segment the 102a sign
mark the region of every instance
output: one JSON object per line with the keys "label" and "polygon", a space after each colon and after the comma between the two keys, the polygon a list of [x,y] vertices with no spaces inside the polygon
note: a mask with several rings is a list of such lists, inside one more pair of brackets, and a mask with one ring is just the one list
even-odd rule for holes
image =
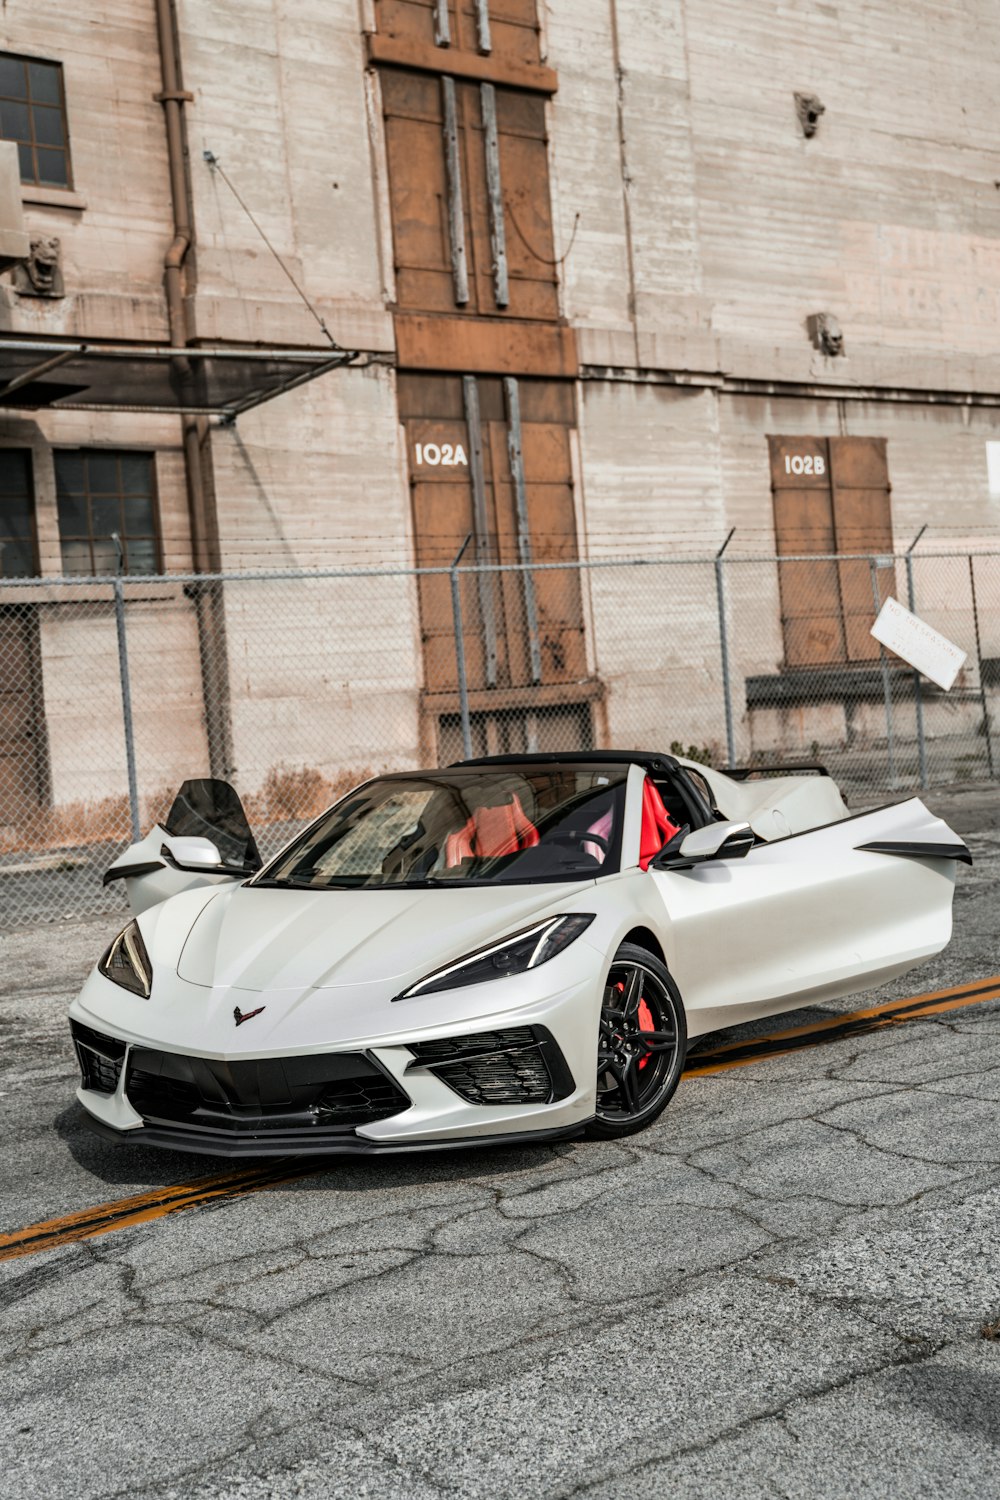
{"label": "102a sign", "polygon": [[438,466],[468,466],[468,460],[463,444],[418,442],[415,445],[415,460],[417,465]]}

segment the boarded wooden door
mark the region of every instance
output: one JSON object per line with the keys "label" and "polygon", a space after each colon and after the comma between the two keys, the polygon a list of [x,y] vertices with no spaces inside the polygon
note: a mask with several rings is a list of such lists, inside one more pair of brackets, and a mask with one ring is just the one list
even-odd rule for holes
{"label": "boarded wooden door", "polygon": [[[895,569],[878,561],[892,554],[891,504],[884,438],[828,438],[770,436],[769,441],[777,556],[797,559],[780,563],[779,578],[786,666],[830,665],[877,660],[880,652],[869,631],[875,615],[876,588],[880,602],[892,591]],[[845,554],[863,554],[855,560],[835,561]],[[874,589],[869,557],[876,557]]]}
{"label": "boarded wooden door", "polygon": [[[555,321],[558,317],[557,273],[552,227],[543,98],[534,94],[388,67],[381,72],[398,303],[399,309]],[[485,88],[491,90],[495,106],[500,215],[491,210],[483,113]],[[450,90],[455,105],[455,149],[451,169],[445,111]],[[501,294],[497,278],[498,224],[502,224],[502,248],[507,293]],[[461,260],[464,291],[460,291],[455,258]]]}
{"label": "boarded wooden door", "polygon": [[[877,559],[891,557],[893,546],[890,491],[884,438],[830,438],[829,443],[832,506],[838,552],[874,555]],[[879,607],[894,589],[895,567],[876,564],[873,588],[872,564],[866,559],[838,564],[847,661],[879,660],[879,646],[869,632],[876,612],[875,587],[878,591]]]}
{"label": "boarded wooden door", "polygon": [[475,0],[450,0],[444,7],[436,0],[376,0],[375,9],[378,33],[399,42],[409,42],[423,46],[446,45],[453,50],[484,54],[501,63],[537,64],[540,60],[535,0],[490,0],[477,4]]}
{"label": "boarded wooden door", "polygon": [[[407,435],[418,566],[449,566],[468,539],[462,563],[519,564],[529,558],[534,565],[574,559],[577,555],[570,444],[574,412],[573,386],[565,382],[400,374],[399,405]],[[464,645],[470,689],[498,689],[581,681],[586,673],[580,581],[576,568],[545,571],[533,566],[526,581],[524,571],[467,575],[462,580]],[[421,579],[420,600],[427,690],[454,690],[457,685],[453,610],[448,576]],[[523,487],[519,485],[511,384],[516,387]]]}

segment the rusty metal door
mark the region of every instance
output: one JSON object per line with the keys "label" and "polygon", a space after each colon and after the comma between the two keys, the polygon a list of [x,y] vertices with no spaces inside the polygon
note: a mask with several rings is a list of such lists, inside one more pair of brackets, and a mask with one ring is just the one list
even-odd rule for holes
{"label": "rusty metal door", "polygon": [[[573,388],[555,382],[503,381],[503,416],[488,424],[498,562],[543,564],[576,559],[577,551],[569,434],[573,419]],[[510,682],[562,682],[583,679],[586,671],[579,572],[571,568],[502,574]]]}
{"label": "rusty metal door", "polygon": [[388,67],[381,75],[399,309],[555,321],[559,314],[543,99],[531,93]]}
{"label": "rusty metal door", "polygon": [[[879,658],[878,646],[869,634],[875,611],[870,563],[860,560],[841,563],[828,560],[830,554],[892,554],[890,494],[884,438],[830,438],[771,436],[769,442],[777,556],[802,558],[817,553],[817,560],[779,563],[779,582],[786,665],[792,667],[868,661]],[[876,583],[881,601],[891,592],[894,574],[891,568],[876,568]]]}
{"label": "rusty metal door", "polygon": [[[827,439],[770,437],[769,441],[777,555],[781,557],[836,553],[836,545],[829,480],[829,447]],[[799,562],[779,563],[779,583],[786,666],[806,666],[844,662],[847,656],[837,565],[829,561]]]}
{"label": "rusty metal door", "polygon": [[539,42],[534,0],[455,0],[376,0],[375,12],[378,32],[401,42],[406,41],[425,46],[447,46],[456,50],[487,55],[502,62],[537,64],[539,60]]}
{"label": "rusty metal door", "polygon": [[[829,439],[832,504],[837,551],[842,554],[860,553],[891,558],[893,546],[890,489],[886,457],[886,440],[881,438],[842,437]],[[875,593],[877,588],[879,607],[894,590],[895,566],[876,566],[874,588],[870,562],[861,560],[838,564],[847,658],[849,662],[879,660],[879,646],[869,632],[876,612]]]}
{"label": "rusty metal door", "polygon": [[34,606],[1,606],[0,611],[0,826],[15,826],[47,801],[47,752],[43,710],[38,613]]}
{"label": "rusty metal door", "polygon": [[[577,549],[569,435],[574,421],[574,392],[570,383],[400,373],[397,397],[407,437],[418,566],[448,566],[468,538],[463,564],[535,564],[576,559]],[[486,573],[462,579],[464,642],[470,688],[493,690],[580,681],[586,673],[580,578],[575,568],[546,572],[533,567],[507,573]],[[422,578],[419,598],[428,691],[454,691],[456,684],[453,614],[448,577]]]}

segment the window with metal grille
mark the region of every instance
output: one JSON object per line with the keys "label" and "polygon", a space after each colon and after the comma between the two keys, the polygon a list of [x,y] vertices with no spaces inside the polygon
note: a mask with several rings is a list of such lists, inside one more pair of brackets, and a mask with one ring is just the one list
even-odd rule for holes
{"label": "window with metal grille", "polygon": [[135,574],[153,573],[159,570],[159,540],[156,519],[155,469],[152,454],[102,449],[56,452],[55,465],[61,550],[64,573],[113,575],[119,568],[119,548],[114,536],[119,538],[122,571]]}
{"label": "window with metal grille", "polygon": [[31,454],[28,450],[0,449],[0,577],[37,576],[38,567],[34,528],[34,511]]}
{"label": "window with metal grille", "polygon": [[17,142],[22,183],[67,188],[72,187],[63,72],[61,63],[0,52],[0,138]]}
{"label": "window with metal grille", "polygon": [[892,521],[885,439],[862,437],[824,438],[772,436],[769,440],[777,555],[779,559],[779,581],[786,665],[790,667],[877,661],[880,649],[869,633],[874,617],[894,586]]}

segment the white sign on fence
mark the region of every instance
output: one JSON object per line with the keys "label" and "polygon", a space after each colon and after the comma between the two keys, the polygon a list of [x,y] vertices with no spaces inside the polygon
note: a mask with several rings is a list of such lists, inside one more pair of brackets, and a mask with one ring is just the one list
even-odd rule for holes
{"label": "white sign on fence", "polygon": [[968,654],[890,596],[885,602],[870,632],[873,637],[944,690],[950,689]]}

